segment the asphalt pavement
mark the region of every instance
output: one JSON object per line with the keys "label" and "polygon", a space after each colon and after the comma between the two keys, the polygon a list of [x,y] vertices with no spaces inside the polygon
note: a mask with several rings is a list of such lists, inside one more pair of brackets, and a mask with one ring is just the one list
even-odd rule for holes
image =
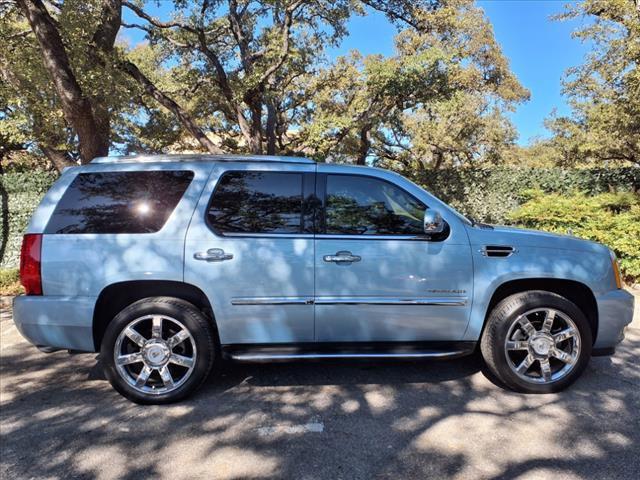
{"label": "asphalt pavement", "polygon": [[430,478],[481,479],[497,478],[610,479],[638,479],[640,470],[640,318],[638,314],[616,356],[593,358],[585,374],[568,391],[547,395],[520,395],[495,386],[482,372],[478,356],[449,361],[393,362],[334,362],[257,365],[224,365],[193,398],[173,406],[136,406],[118,395],[103,378],[96,354],[42,353],[20,337],[5,307],[0,319],[0,479],[48,478],[129,479],[153,478],[190,479],[288,478],[293,479],[421,479]]}

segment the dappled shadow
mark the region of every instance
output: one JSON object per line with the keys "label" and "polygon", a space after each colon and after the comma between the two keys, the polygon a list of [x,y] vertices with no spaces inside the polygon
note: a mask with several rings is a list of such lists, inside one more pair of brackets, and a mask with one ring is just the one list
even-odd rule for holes
{"label": "dappled shadow", "polygon": [[[593,359],[585,375],[572,388],[560,394],[527,396],[504,391],[490,383],[479,371],[479,358],[473,357],[449,361],[352,363],[327,362],[254,365],[226,364],[193,398],[174,406],[137,406],[121,398],[102,378],[96,355],[42,354],[5,328],[3,332],[0,369],[1,391],[2,465],[0,475],[4,478],[45,477],[114,478],[168,477],[172,478],[444,478],[515,478],[549,476],[631,478],[637,463],[638,428],[640,331],[632,331],[617,357]],[[311,424],[317,427],[309,432],[302,427]]]}

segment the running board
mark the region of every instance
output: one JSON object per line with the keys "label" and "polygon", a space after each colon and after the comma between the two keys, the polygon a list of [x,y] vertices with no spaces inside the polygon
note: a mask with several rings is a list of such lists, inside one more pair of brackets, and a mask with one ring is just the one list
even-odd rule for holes
{"label": "running board", "polygon": [[289,344],[277,345],[222,345],[223,357],[231,360],[241,362],[259,362],[338,359],[421,359],[432,358],[436,359],[455,358],[471,354],[475,350],[476,342],[422,342],[418,343],[390,343],[344,344],[303,344],[293,345]]}

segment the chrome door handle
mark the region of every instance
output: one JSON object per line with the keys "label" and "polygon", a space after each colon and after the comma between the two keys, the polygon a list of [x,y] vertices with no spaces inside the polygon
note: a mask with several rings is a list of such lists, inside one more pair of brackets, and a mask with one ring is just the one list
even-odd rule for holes
{"label": "chrome door handle", "polygon": [[217,262],[222,261],[229,260],[233,259],[233,254],[229,254],[225,253],[223,249],[217,248],[213,248],[203,252],[198,252],[194,254],[194,259],[203,261],[212,262]]}
{"label": "chrome door handle", "polygon": [[325,255],[322,259],[326,262],[343,263],[348,264],[361,261],[361,257],[356,255],[351,254],[351,252],[345,251],[341,251],[333,255]]}

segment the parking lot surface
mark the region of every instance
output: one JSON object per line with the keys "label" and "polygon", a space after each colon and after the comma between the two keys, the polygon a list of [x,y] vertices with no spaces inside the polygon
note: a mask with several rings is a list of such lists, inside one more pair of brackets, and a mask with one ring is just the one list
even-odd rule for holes
{"label": "parking lot surface", "polygon": [[640,467],[640,318],[636,317],[615,357],[594,358],[582,378],[565,392],[548,395],[521,395],[498,388],[482,372],[478,356],[451,361],[407,362],[335,362],[256,365],[225,365],[193,398],[173,406],[136,406],[118,395],[103,378],[97,355],[42,354],[20,337],[5,307],[0,319],[0,478],[191,479],[291,478],[295,479],[554,478],[637,478]]}

